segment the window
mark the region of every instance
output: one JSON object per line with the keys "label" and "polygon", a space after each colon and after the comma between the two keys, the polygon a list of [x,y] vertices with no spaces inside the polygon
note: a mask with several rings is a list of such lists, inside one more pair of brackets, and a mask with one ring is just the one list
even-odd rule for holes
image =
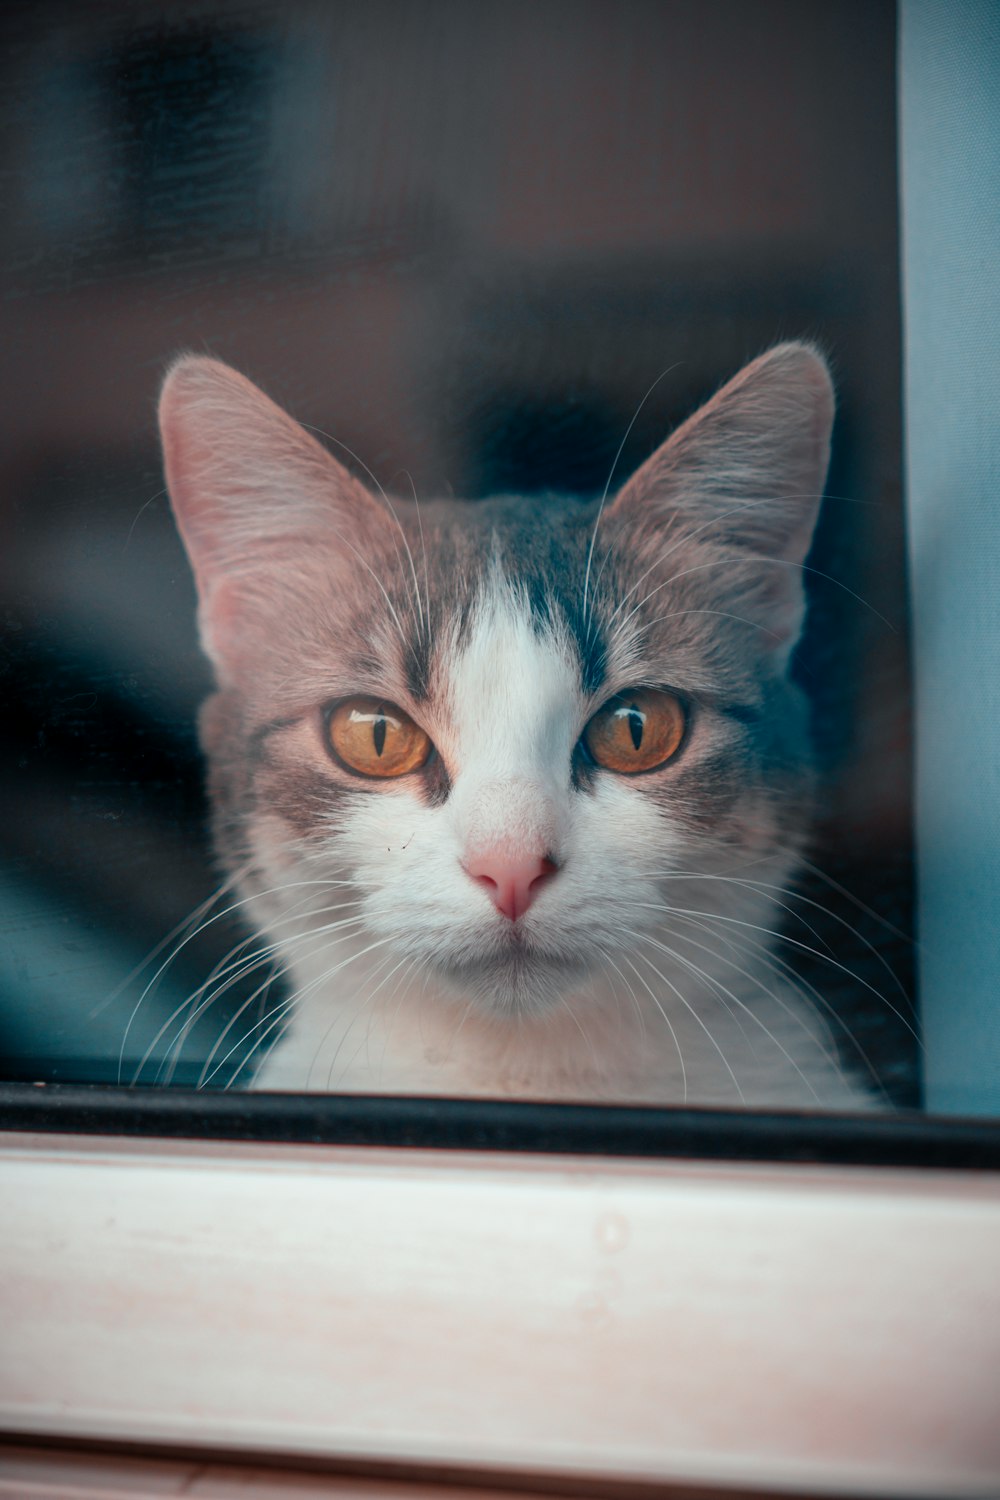
{"label": "window", "polygon": [[[819,994],[831,1051],[899,1108],[920,1104],[914,977],[908,631],[900,479],[899,288],[892,6],[873,5],[863,19],[842,7],[630,5],[617,17],[600,4],[439,14],[440,33],[416,6],[222,8],[205,2],[171,13],[117,6],[87,17],[40,10],[19,24],[8,62],[13,213],[8,222],[10,545],[5,553],[10,695],[18,709],[6,732],[9,938],[2,1017],[6,1077],[28,1081],[245,1086],[276,1033],[262,1011],[280,1005],[281,985],[243,959],[245,926],[221,916],[194,719],[211,677],[197,644],[191,577],[164,492],[153,410],[165,365],[182,348],[214,353],[249,374],[392,492],[469,496],[615,493],[669,432],[753,356],[783,338],[812,337],[829,350],[840,396],[827,494],[806,576],[810,610],[793,671],[808,695],[822,788],[810,870],[798,869],[787,905],[748,921],[787,927],[779,962]],[[697,992],[711,1029],[725,1027],[738,967]],[[705,1042],[697,1021],[682,1010],[672,1020],[684,1050]],[[641,984],[619,960],[615,1003],[628,1010]],[[205,903],[202,929],[160,945]],[[705,962],[694,928],[683,951],[692,971]],[[30,361],[39,379],[14,378]]]}
{"label": "window", "polygon": [[[976,402],[991,380],[979,291],[958,272],[971,237],[938,246],[940,192],[955,195],[947,223],[963,223],[966,179],[947,165],[959,98],[989,174],[997,31],[985,6],[969,5],[961,23],[917,2],[893,6],[751,4],[279,7],[130,6],[77,16],[53,4],[8,24],[5,151],[16,211],[6,218],[6,589],[8,724],[0,1005],[4,1193],[19,1205],[4,1246],[12,1351],[0,1366],[0,1425],[8,1433],[502,1476],[981,1494],[997,1481],[995,1275],[1000,1218],[994,1018],[984,983],[995,795],[984,766],[994,673],[951,671],[974,624],[984,663],[997,645],[980,620],[937,634],[993,547],[987,512],[935,543],[958,454],[981,452],[958,496],[986,507],[988,448]],[[209,680],[194,634],[194,591],[161,487],[152,409],[165,360],[182,346],[210,351],[249,371],[302,419],[345,442],[388,488],[458,493],[599,491],[616,464],[623,478],[728,374],[777,338],[806,335],[831,350],[841,399],[829,494],[816,537],[798,674],[809,694],[824,786],[817,867],[836,885],[802,886],[785,951],[871,1061],[899,1116],[810,1116],[521,1102],[245,1093],[261,1033],[239,1019],[259,980],[232,986],[189,1027],[184,1004],[245,933],[215,921],[174,954],[156,945],[213,894],[194,717]],[[901,484],[896,58],[901,56],[908,465],[917,709],[920,954],[914,965],[908,593]],[[980,363],[978,394],[964,380],[971,349]],[[991,232],[979,208],[967,234]]]}

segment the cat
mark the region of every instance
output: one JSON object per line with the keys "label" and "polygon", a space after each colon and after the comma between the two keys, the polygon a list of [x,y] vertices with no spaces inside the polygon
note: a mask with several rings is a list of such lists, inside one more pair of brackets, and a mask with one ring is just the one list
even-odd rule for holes
{"label": "cat", "polygon": [[809,831],[814,782],[805,700],[788,672],[805,614],[802,565],[811,542],[827,468],[835,396],[825,359],[811,344],[786,342],[754,360],[673,433],[616,494],[593,499],[499,497],[473,503],[392,499],[358,478],[247,379],[215,359],[183,355],[168,372],[159,407],[167,486],[198,585],[200,638],[217,680],[200,718],[217,848],[246,914],[288,986],[253,1032],[263,1054],[254,1088],[730,1106],[873,1108],[874,1082],[846,1062],[822,996],[796,978],[774,941]]}

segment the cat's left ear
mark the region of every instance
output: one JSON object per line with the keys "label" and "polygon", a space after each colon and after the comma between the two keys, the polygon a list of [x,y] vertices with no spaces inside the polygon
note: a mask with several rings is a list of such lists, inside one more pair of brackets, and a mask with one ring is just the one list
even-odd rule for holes
{"label": "cat's left ear", "polygon": [[827,470],[834,405],[833,387],[826,362],[814,347],[798,342],[779,345],[747,366],[678,429],[629,480],[606,513],[608,523],[624,523],[633,536],[664,534],[674,572],[685,566],[684,550],[723,552],[718,574],[720,588],[729,585],[745,595],[747,607],[774,644],[787,655],[800,633],[804,608],[801,567],[811,542]]}
{"label": "cat's left ear", "polygon": [[366,539],[385,525],[385,518],[374,498],[315,438],[241,374],[216,359],[184,355],[169,371],[160,394],[159,417],[167,484],[177,522],[195,573],[199,599],[199,620],[202,645],[222,677],[231,674],[241,655],[241,643],[253,596],[265,592],[275,596],[281,580],[322,541],[338,543],[348,559],[364,549]]}

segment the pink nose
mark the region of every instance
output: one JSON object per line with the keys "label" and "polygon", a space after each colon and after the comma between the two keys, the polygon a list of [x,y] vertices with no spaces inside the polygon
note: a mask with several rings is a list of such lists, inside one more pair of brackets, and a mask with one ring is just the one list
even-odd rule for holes
{"label": "pink nose", "polygon": [[536,856],[516,856],[503,850],[493,849],[471,859],[463,865],[467,873],[486,889],[498,910],[512,921],[516,921],[530,906],[544,883],[557,872],[557,865],[548,858]]}

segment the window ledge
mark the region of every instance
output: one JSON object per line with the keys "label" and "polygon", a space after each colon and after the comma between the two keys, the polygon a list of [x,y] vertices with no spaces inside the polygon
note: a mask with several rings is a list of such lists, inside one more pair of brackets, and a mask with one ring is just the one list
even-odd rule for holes
{"label": "window ledge", "polygon": [[239,1454],[422,1465],[512,1474],[880,1495],[989,1495],[1000,1491],[1000,1437],[994,1405],[1000,1373],[1000,1174],[671,1161],[405,1149],[108,1139],[10,1133],[0,1148],[0,1199],[8,1208],[0,1255],[0,1427],[12,1435],[141,1443]]}

